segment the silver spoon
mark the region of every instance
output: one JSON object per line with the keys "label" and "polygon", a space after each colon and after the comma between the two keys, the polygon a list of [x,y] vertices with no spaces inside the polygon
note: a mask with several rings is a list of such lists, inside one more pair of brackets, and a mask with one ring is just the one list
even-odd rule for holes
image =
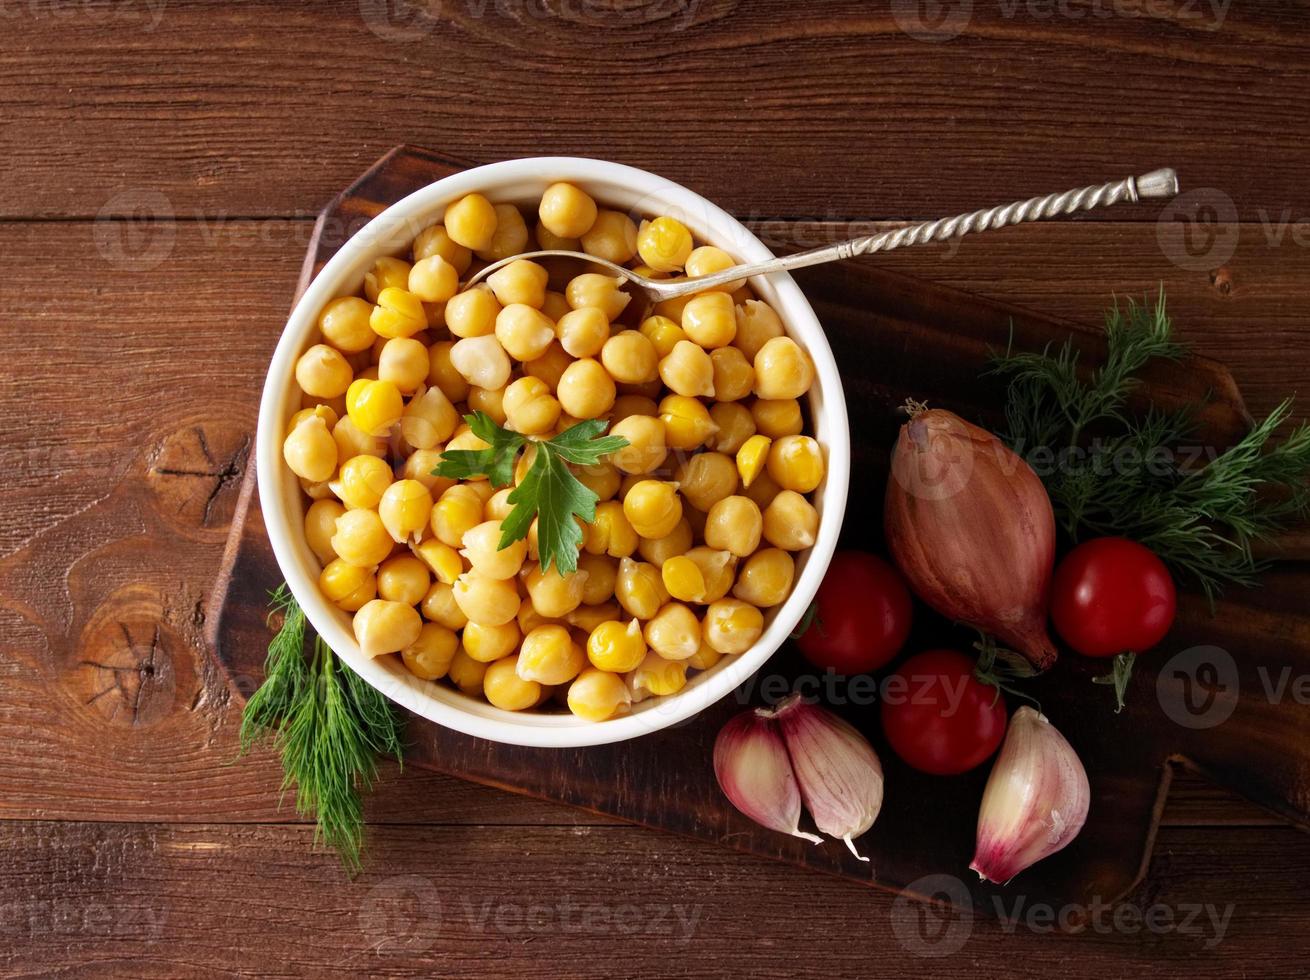
{"label": "silver spoon", "polygon": [[914,225],[763,261],[739,265],[715,273],[690,279],[660,280],[649,278],[622,266],[585,253],[563,250],[532,251],[502,259],[480,270],[466,281],[464,288],[474,285],[493,272],[518,259],[554,257],[573,258],[604,267],[643,291],[652,303],[691,294],[751,276],[791,270],[905,246],[949,239],[956,236],[1103,207],[1126,201],[1173,198],[1180,190],[1176,173],[1173,168],[1162,168],[1140,176],[1100,185],[1089,186]]}

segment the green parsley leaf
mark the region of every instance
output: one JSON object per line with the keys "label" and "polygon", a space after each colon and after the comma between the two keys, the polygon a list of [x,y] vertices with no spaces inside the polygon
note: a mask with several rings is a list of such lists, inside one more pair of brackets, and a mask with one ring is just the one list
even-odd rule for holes
{"label": "green parsley leaf", "polygon": [[489,415],[479,411],[463,417],[475,436],[488,444],[488,448],[479,450],[451,450],[443,453],[439,464],[431,474],[454,479],[468,479],[486,476],[495,487],[503,487],[513,482],[513,473],[517,455],[526,443],[525,436],[499,427]]}
{"label": "green parsley leaf", "polygon": [[[598,496],[575,476],[568,465],[595,466],[606,456],[629,445],[623,437],[601,436],[608,424],[603,420],[590,420],[579,423],[549,440],[531,440],[532,461],[523,480],[506,498],[514,506],[502,523],[501,549],[526,537],[535,518],[538,524],[538,555],[543,572],[554,565],[561,575],[575,573],[583,533],[575,518],[589,523],[594,520]],[[457,450],[445,452],[433,475],[464,479],[486,476],[498,487],[512,483],[516,454],[528,441],[521,435],[503,429],[482,412],[467,418],[475,434],[490,445],[488,449],[476,451]]]}

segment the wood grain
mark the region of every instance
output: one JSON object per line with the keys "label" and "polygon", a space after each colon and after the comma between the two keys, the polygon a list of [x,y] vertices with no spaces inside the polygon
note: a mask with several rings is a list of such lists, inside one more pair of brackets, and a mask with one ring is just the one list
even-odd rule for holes
{"label": "wood grain", "polygon": [[603,157],[654,170],[704,193],[737,213],[758,218],[931,217],[1173,164],[1188,188],[1218,187],[1232,203],[1234,218],[1307,217],[1299,193],[1308,151],[1295,124],[1310,104],[1306,5],[1291,0],[1246,5],[1186,0],[1135,3],[1023,0],[929,5],[833,0],[798,12],[789,0],[301,0],[234,4],[228,2],[72,4],[36,0],[8,5],[0,50],[0,94],[8,124],[0,130],[0,215],[12,217],[171,213],[190,220],[201,215],[310,215],[389,146],[402,142],[433,146],[471,162],[553,153]]}

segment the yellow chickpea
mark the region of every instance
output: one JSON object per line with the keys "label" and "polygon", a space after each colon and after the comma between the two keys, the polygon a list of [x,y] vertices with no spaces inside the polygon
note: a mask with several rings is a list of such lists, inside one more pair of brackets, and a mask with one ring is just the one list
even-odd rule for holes
{"label": "yellow chickpea", "polygon": [[[430,450],[449,439],[459,423],[459,414],[440,388],[430,387],[417,392],[406,406],[400,421],[400,432],[406,443],[415,450]],[[427,468],[432,469],[436,462]]]}
{"label": "yellow chickpea", "polygon": [[718,651],[706,644],[703,639],[696,654],[685,662],[688,668],[699,670],[707,670],[713,667],[722,659],[723,655]]}
{"label": "yellow chickpea", "polygon": [[603,346],[601,353],[601,361],[608,372],[615,381],[633,384],[640,384],[652,381],[658,377],[659,359],[653,344],[637,330],[623,330],[610,337]]}
{"label": "yellow chickpea", "polygon": [[315,397],[329,399],[344,394],[353,379],[353,372],[349,364],[339,351],[325,344],[314,344],[296,361],[295,376],[298,384],[304,392]]}
{"label": "yellow chickpea", "polygon": [[515,618],[503,624],[492,626],[470,622],[462,631],[462,641],[463,647],[470,657],[480,662],[490,663],[500,659],[515,651],[519,647],[523,635]]}
{"label": "yellow chickpea", "polygon": [[339,421],[339,413],[328,404],[320,403],[302,409],[293,414],[287,427],[287,431],[291,432],[302,422],[315,417],[322,419],[329,430]]}
{"label": "yellow chickpea", "polygon": [[681,269],[688,260],[693,248],[692,235],[685,225],[670,216],[662,216],[641,225],[637,240],[637,251],[646,265],[658,272],[673,272]]}
{"label": "yellow chickpea", "polygon": [[[497,425],[503,426],[507,425],[507,417],[503,402],[505,389],[486,389],[474,386],[470,388],[466,403],[469,411],[474,412],[480,411],[489,416],[495,421]],[[448,448],[462,448],[456,445]]]}
{"label": "yellow chickpea", "polygon": [[384,344],[378,360],[378,378],[393,384],[403,393],[412,393],[426,380],[430,366],[428,349],[422,342],[411,338],[391,338]]}
{"label": "yellow chickpea", "polygon": [[489,665],[471,659],[462,647],[457,650],[450,663],[447,674],[452,683],[464,694],[471,697],[483,697],[483,680]]}
{"label": "yellow chickpea", "polygon": [[304,522],[304,531],[307,543],[322,565],[326,564],[337,557],[331,545],[331,538],[335,531],[336,520],[345,512],[345,508],[336,500],[323,499],[314,501],[306,511]]}
{"label": "yellow chickpea", "polygon": [[686,557],[696,564],[705,581],[705,596],[703,601],[707,603],[713,602],[726,596],[730,590],[734,581],[737,559],[727,550],[716,550],[710,547],[700,546],[687,551]]}
{"label": "yellow chickpea", "polygon": [[660,419],[641,415],[633,415],[613,424],[609,434],[626,438],[629,445],[611,455],[610,462],[620,471],[630,474],[642,474],[651,472],[659,467],[667,457],[667,449],[664,423]]}
{"label": "yellow chickpea", "polygon": [[755,381],[754,368],[739,348],[731,345],[713,350],[710,355],[713,367],[713,397],[720,402],[732,402],[745,398],[752,392]]}
{"label": "yellow chickpea", "polygon": [[638,330],[651,341],[661,359],[666,358],[673,350],[678,342],[686,339],[685,333],[677,323],[665,316],[653,315],[642,321]]}
{"label": "yellow chickpea", "polygon": [[[685,265],[686,275],[691,278],[698,278],[726,270],[738,263],[726,252],[714,246],[706,245],[694,249],[687,258]],[[725,292],[733,293],[744,285],[745,280],[733,280],[716,288]]]}
{"label": "yellow chickpea", "polygon": [[427,328],[427,314],[419,297],[399,287],[386,287],[379,295],[370,315],[370,328],[381,338],[410,337]]}
{"label": "yellow chickpea", "polygon": [[304,480],[315,482],[327,481],[336,472],[339,452],[338,446],[322,415],[314,415],[299,423],[287,436],[283,445],[283,457],[291,471]]}
{"label": "yellow chickpea", "polygon": [[588,667],[570,684],[567,695],[567,704],[573,714],[588,721],[601,722],[626,712],[631,704],[631,694],[621,677],[611,672]]}
{"label": "yellow chickpea", "polygon": [[575,361],[562,347],[558,341],[553,341],[541,356],[524,363],[523,368],[525,374],[544,382],[549,392],[554,394],[565,370]]}
{"label": "yellow chickpea", "polygon": [[423,680],[436,680],[445,677],[459,645],[459,639],[451,629],[429,622],[422,625],[418,638],[408,646],[401,650],[402,660],[411,673]]}
{"label": "yellow chickpea", "polygon": [[563,617],[580,605],[588,576],[585,571],[578,571],[563,576],[554,565],[547,571],[543,572],[539,565],[533,565],[522,580],[535,609],[544,616],[555,619]]}
{"label": "yellow chickpea", "polygon": [[495,337],[508,354],[519,361],[529,361],[542,355],[555,339],[555,325],[540,311],[525,304],[513,304],[503,308],[496,318]]}
{"label": "yellow chickpea", "polygon": [[452,335],[461,338],[485,336],[494,333],[496,321],[502,307],[490,288],[483,283],[452,297],[446,304],[444,315],[447,327]]}
{"label": "yellow chickpea", "polygon": [[464,546],[460,553],[468,562],[475,573],[494,579],[511,579],[519,572],[527,556],[527,541],[520,539],[501,547],[502,527],[500,520],[489,520],[476,525],[465,532],[463,539]]}
{"label": "yellow chickpea", "polygon": [[556,624],[547,624],[536,628],[524,636],[516,663],[516,670],[520,678],[538,683],[554,685],[567,683],[577,676],[587,664],[585,651],[572,638],[567,628]]}
{"label": "yellow chickpea", "polygon": [[618,562],[609,556],[584,553],[578,557],[578,570],[586,573],[582,594],[582,605],[587,606],[595,606],[608,601],[613,597],[617,578]]}
{"label": "yellow chickpea", "polygon": [[702,629],[700,621],[689,607],[679,602],[670,602],[661,608],[658,612],[645,626],[644,635],[647,645],[663,658],[678,661],[686,660],[695,655],[701,645]]}
{"label": "yellow chickpea", "polygon": [[334,559],[323,568],[318,580],[319,588],[327,598],[344,611],[351,612],[357,611],[377,596],[377,585],[376,576],[371,568],[354,566],[340,559]]}
{"label": "yellow chickpea", "polygon": [[767,303],[757,300],[748,300],[735,308],[737,328],[734,344],[741,350],[747,359],[753,362],[758,353],[769,340],[784,336],[784,330],[781,320],[773,309]]}
{"label": "yellow chickpea", "polygon": [[[571,310],[564,293],[547,289],[541,308],[541,311],[555,323]],[[572,248],[567,250],[577,251],[578,249]]]}
{"label": "yellow chickpea", "polygon": [[428,384],[439,389],[453,404],[466,400],[470,385],[456,369],[451,359],[454,341],[440,341],[430,346],[429,351],[430,362]]}
{"label": "yellow chickpea", "polygon": [[622,503],[614,500],[598,503],[593,521],[584,530],[584,550],[591,555],[607,555],[617,558],[627,557],[636,551],[638,536],[625,515]]}
{"label": "yellow chickpea", "polygon": [[364,278],[364,295],[372,302],[376,302],[382,290],[389,287],[407,288],[407,280],[411,268],[409,263],[399,258],[387,256],[378,259]]}
{"label": "yellow chickpea", "polygon": [[800,404],[796,399],[785,399],[775,400],[757,399],[751,406],[751,413],[758,433],[773,439],[801,433],[803,429],[803,416]]}
{"label": "yellow chickpea", "polygon": [[417,541],[418,533],[427,525],[433,506],[431,496],[424,484],[411,480],[401,480],[393,483],[384,491],[378,506],[378,513],[386,529],[395,542],[400,543],[412,537]]}
{"label": "yellow chickpea", "polygon": [[492,579],[470,572],[460,576],[453,585],[453,594],[455,601],[470,623],[476,623],[481,626],[501,626],[514,619],[519,609],[520,597],[513,580]]}
{"label": "yellow chickpea", "polygon": [[492,242],[497,228],[497,211],[482,194],[473,193],[465,196],[447,207],[442,223],[449,237],[458,244],[474,251],[487,248]]}
{"label": "yellow chickpea", "polygon": [[319,317],[319,329],[326,342],[335,348],[346,353],[357,353],[371,348],[377,336],[370,325],[372,304],[360,297],[348,296],[332,300],[325,305]]}
{"label": "yellow chickpea", "polygon": [[707,513],[715,504],[736,492],[739,482],[737,469],[733,459],[722,453],[712,452],[702,452],[690,458],[679,470],[676,477],[681,494],[694,508]]}
{"label": "yellow chickpea", "polygon": [[564,621],[570,626],[583,633],[588,634],[603,622],[620,618],[622,611],[617,602],[609,601],[590,605],[584,603],[564,617]]}
{"label": "yellow chickpea", "polygon": [[405,284],[409,291],[425,303],[445,303],[457,294],[459,283],[459,273],[449,261],[437,253],[416,262],[410,270]]}
{"label": "yellow chickpea", "polygon": [[[440,464],[444,449],[439,447],[424,449],[415,449],[404,461],[399,474],[401,478],[415,480],[427,487],[435,500],[456,482],[449,478],[435,476],[432,471]],[[402,435],[407,420],[402,418]]]}
{"label": "yellow chickpea", "polygon": [[641,480],[635,484],[623,499],[624,513],[632,527],[641,538],[660,538],[671,533],[682,517],[682,506],[675,484],[654,480]]}
{"label": "yellow chickpea", "polygon": [[616,398],[610,414],[611,422],[616,423],[634,415],[640,415],[654,418],[658,416],[658,406],[654,399],[643,395],[629,394],[623,394]]}
{"label": "yellow chickpea", "polygon": [[703,571],[697,562],[686,555],[674,555],[666,559],[661,567],[661,579],[665,589],[672,598],[685,602],[706,603],[707,585]]}
{"label": "yellow chickpea", "polygon": [[812,546],[817,536],[818,520],[817,510],[800,493],[784,489],[775,496],[763,511],[763,536],[772,546],[788,551],[801,551]]}
{"label": "yellow chickpea", "polygon": [[693,546],[694,534],[690,524],[685,517],[681,517],[668,534],[656,538],[642,537],[638,545],[638,551],[643,558],[657,567],[661,567],[665,560],[676,555],[683,554]]}
{"label": "yellow chickpea", "polygon": [[788,337],[776,337],[767,341],[756,354],[754,360],[756,394],[762,399],[796,399],[807,393],[814,382],[815,368],[809,356],[795,341]]}
{"label": "yellow chickpea", "polygon": [[665,424],[666,442],[670,449],[687,450],[698,448],[714,433],[716,427],[704,403],[697,399],[671,393],[660,402],[660,418]]}
{"label": "yellow chickpea", "polygon": [[460,483],[447,489],[432,506],[429,521],[431,529],[437,540],[452,548],[463,548],[464,536],[468,531],[482,522],[484,501],[470,483]]}
{"label": "yellow chickpea", "polygon": [[570,307],[576,310],[586,307],[599,307],[609,321],[616,320],[629,303],[631,296],[620,288],[624,281],[621,277],[609,276],[597,273],[584,273],[570,280],[566,287],[565,294]]}
{"label": "yellow chickpea", "polygon": [[714,649],[725,654],[740,654],[748,650],[759,638],[763,631],[763,616],[759,609],[747,603],[734,599],[724,599],[711,604],[707,610],[703,624],[703,635],[706,643]]}
{"label": "yellow chickpea", "polygon": [[525,435],[540,435],[551,431],[559,418],[562,404],[553,397],[547,384],[538,378],[527,376],[512,382],[504,391],[503,404],[504,412],[510,428]]}
{"label": "yellow chickpea", "polygon": [[708,513],[704,533],[705,542],[709,547],[727,551],[738,557],[744,557],[753,553],[759,545],[762,532],[762,515],[758,506],[747,496],[731,495],[715,503]]}
{"label": "yellow chickpea", "polygon": [[727,292],[709,291],[692,297],[682,311],[681,326],[689,339],[707,350],[722,347],[732,343],[736,332],[736,320],[732,298]]}
{"label": "yellow chickpea", "polygon": [[717,402],[709,408],[711,418],[717,426],[717,430],[707,441],[708,447],[718,452],[735,455],[744,443],[752,436],[756,434],[756,426],[749,408],[737,402]]}
{"label": "yellow chickpea", "polygon": [[[538,210],[541,225],[548,229],[552,235],[565,239],[579,239],[592,229],[599,212],[595,201],[585,192],[568,182],[558,182],[549,186],[543,194]],[[549,247],[543,243],[543,248]]]}
{"label": "yellow chickpea", "polygon": [[[461,338],[450,350],[450,362],[469,385],[492,390],[504,388],[509,380],[512,366],[506,350],[495,335]],[[513,329],[517,333],[516,325]]]}
{"label": "yellow chickpea", "polygon": [[456,269],[458,275],[463,275],[470,265],[472,258],[471,250],[453,241],[442,224],[434,224],[421,231],[413,243],[412,254],[415,263],[435,255],[442,257]]}
{"label": "yellow chickpea", "polygon": [[545,301],[549,273],[543,266],[530,260],[519,259],[491,274],[486,281],[500,304],[506,307],[518,304],[526,305],[540,310]]}
{"label": "yellow chickpea", "polygon": [[403,415],[404,403],[400,391],[393,382],[360,378],[352,383],[346,393],[348,416],[359,431],[374,436],[385,436]]}
{"label": "yellow chickpea", "polygon": [[625,680],[634,693],[634,700],[639,700],[649,695],[659,696],[675,694],[685,686],[687,678],[687,665],[682,662],[667,659],[652,651],[645,657],[640,665],[625,676]]}
{"label": "yellow chickpea", "polygon": [[400,554],[389,558],[380,565],[377,574],[377,589],[379,597],[386,600],[400,602],[410,605],[417,605],[423,600],[427,593],[431,583],[430,575],[426,566],[420,559],[408,554]]}
{"label": "yellow chickpea", "polygon": [[647,649],[638,620],[634,618],[626,624],[618,621],[602,622],[590,635],[587,642],[587,655],[591,664],[598,669],[621,673],[634,669],[646,655]]}
{"label": "yellow chickpea", "polygon": [[568,366],[560,377],[557,389],[557,397],[563,411],[574,418],[583,419],[599,418],[607,413],[615,403],[616,389],[613,379],[600,362],[590,358],[581,358]]}
{"label": "yellow chickpea", "polygon": [[424,618],[452,630],[462,630],[468,623],[467,617],[459,607],[454,598],[452,583],[438,581],[432,585],[422,601],[420,608]]}
{"label": "yellow chickpea", "polygon": [[347,415],[341,418],[332,429],[332,437],[337,447],[339,459],[347,459],[357,455],[370,455],[381,457],[385,455],[387,450],[386,440],[379,436],[375,436],[362,432]]}
{"label": "yellow chickpea", "polygon": [[496,491],[487,501],[484,506],[484,515],[487,521],[503,521],[512,511],[514,505],[510,503],[508,499],[514,488],[510,487],[505,487]]}
{"label": "yellow chickpea", "polygon": [[714,366],[711,357],[700,345],[689,340],[678,340],[668,354],[659,362],[658,371],[663,382],[676,394],[688,397],[709,397],[714,395]]}
{"label": "yellow chickpea", "polygon": [[791,591],[795,573],[794,560],[788,552],[777,548],[764,548],[756,552],[745,561],[738,573],[737,581],[733,589],[733,595],[759,608],[768,608],[783,602]]}
{"label": "yellow chickpea", "polygon": [[664,585],[660,569],[654,565],[625,557],[620,560],[615,586],[615,595],[620,605],[629,615],[641,620],[650,620],[671,597]]}
{"label": "yellow chickpea", "polygon": [[589,229],[578,236],[584,252],[620,265],[628,263],[637,253],[638,230],[636,224],[624,213],[601,208]]}
{"label": "yellow chickpea", "polygon": [[609,321],[604,310],[598,307],[582,307],[563,314],[556,323],[556,333],[561,345],[566,352],[576,358],[589,358],[598,355],[611,335]]}
{"label": "yellow chickpea", "polygon": [[299,477],[298,482],[304,494],[313,501],[329,499],[333,496],[331,481],[309,481]]}
{"label": "yellow chickpea", "polygon": [[362,606],[354,615],[353,630],[364,656],[375,657],[388,653],[399,652],[417,641],[422,630],[422,621],[419,614],[412,606],[382,599],[374,599]]}
{"label": "yellow chickpea", "polygon": [[825,465],[822,450],[817,441],[811,437],[802,435],[788,435],[774,441],[769,451],[767,466],[769,474],[783,489],[804,493],[814,490],[822,480],[825,472]]}
{"label": "yellow chickpea", "polygon": [[504,710],[513,711],[525,710],[536,705],[542,697],[542,687],[539,683],[521,678],[517,672],[518,656],[509,656],[489,665],[483,677],[483,693],[489,703]]}
{"label": "yellow chickpea", "polygon": [[476,251],[477,257],[487,262],[494,262],[524,252],[527,246],[529,235],[525,220],[517,207],[511,204],[494,205],[496,220],[495,230],[488,245]]}

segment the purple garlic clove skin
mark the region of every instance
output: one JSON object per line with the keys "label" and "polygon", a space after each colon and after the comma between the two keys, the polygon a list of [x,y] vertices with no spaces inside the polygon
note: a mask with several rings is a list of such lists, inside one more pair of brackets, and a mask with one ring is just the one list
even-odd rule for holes
{"label": "purple garlic clove skin", "polygon": [[798,695],[792,695],[778,706],[774,714],[780,726],[805,805],[819,830],[844,841],[851,852],[862,861],[869,861],[855,849],[853,839],[865,833],[876,820],[882,805],[884,780],[880,760],[867,740],[851,725],[826,709],[803,702]]}
{"label": "purple garlic clove skin", "polygon": [[713,755],[713,764],[720,787],[734,806],[746,816],[762,826],[817,843],[823,841],[820,837],[800,831],[801,797],[796,778],[778,725],[767,712],[751,710],[739,714],[725,725],[716,739]]}
{"label": "purple garlic clove skin", "polygon": [[1090,788],[1084,767],[1069,743],[1045,717],[1027,705],[1018,709],[1010,720],[1005,739],[988,780],[979,811],[976,852],[970,867],[986,880],[1003,884],[1031,865],[1063,848],[1078,835],[1085,822],[1090,802]]}

